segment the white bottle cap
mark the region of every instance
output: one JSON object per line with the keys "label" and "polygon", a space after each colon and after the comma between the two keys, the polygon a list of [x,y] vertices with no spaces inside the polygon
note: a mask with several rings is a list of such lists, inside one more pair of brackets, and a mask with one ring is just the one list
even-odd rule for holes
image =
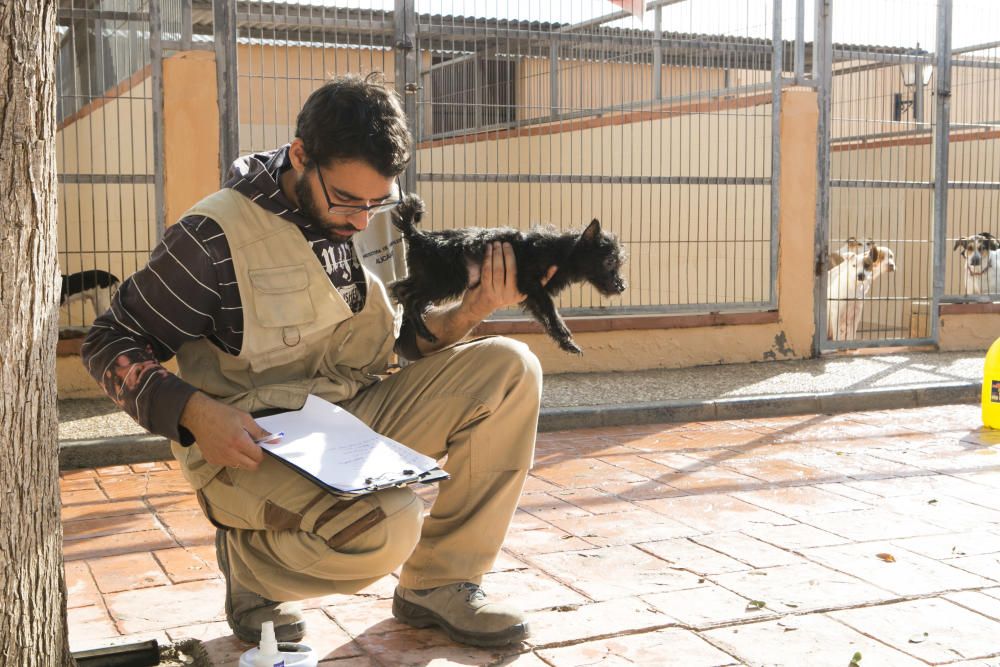
{"label": "white bottle cap", "polygon": [[272,621],[264,621],[261,626],[261,640],[259,650],[261,655],[270,657],[279,655]]}

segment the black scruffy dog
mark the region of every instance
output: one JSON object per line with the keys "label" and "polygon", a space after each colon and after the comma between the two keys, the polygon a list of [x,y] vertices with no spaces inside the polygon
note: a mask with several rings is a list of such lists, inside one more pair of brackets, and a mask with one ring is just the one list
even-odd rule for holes
{"label": "black scruffy dog", "polygon": [[[408,277],[390,285],[391,295],[403,306],[404,314],[421,337],[433,342],[437,339],[426,327],[423,316],[429,305],[458,297],[469,287],[469,266],[481,266],[488,244],[498,241],[511,243],[517,263],[517,287],[526,297],[521,306],[542,324],[548,334],[567,352],[582,353],[556,309],[552,297],[572,283],[587,281],[605,296],[619,295],[627,287],[620,273],[625,254],[615,237],[602,231],[598,220],[594,219],[582,233],[536,230],[526,233],[507,227],[487,229],[473,228],[423,232],[416,229],[424,211],[423,202],[415,195],[409,193],[392,213],[393,222],[407,240]],[[554,264],[559,268],[544,287],[540,281]]]}

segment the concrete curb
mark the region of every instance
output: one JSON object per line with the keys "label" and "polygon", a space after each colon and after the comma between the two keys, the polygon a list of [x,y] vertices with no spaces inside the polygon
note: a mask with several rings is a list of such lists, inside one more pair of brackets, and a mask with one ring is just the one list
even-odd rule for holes
{"label": "concrete curb", "polygon": [[[807,414],[830,414],[861,411],[919,407],[976,402],[980,400],[981,384],[968,382],[957,382],[902,389],[872,389],[814,394],[789,394],[713,400],[686,400],[609,405],[542,408],[539,420],[539,432],[601,427],[783,416]],[[118,465],[172,459],[168,440],[159,436],[143,434],[92,440],[60,440],[60,470]]]}

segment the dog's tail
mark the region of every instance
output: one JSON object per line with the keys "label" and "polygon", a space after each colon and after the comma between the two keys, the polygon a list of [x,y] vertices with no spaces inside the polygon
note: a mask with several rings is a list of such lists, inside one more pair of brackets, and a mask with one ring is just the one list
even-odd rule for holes
{"label": "dog's tail", "polygon": [[404,195],[401,202],[392,212],[391,216],[393,224],[402,232],[403,236],[408,238],[418,233],[415,226],[420,223],[425,209],[424,203],[417,194],[409,193]]}

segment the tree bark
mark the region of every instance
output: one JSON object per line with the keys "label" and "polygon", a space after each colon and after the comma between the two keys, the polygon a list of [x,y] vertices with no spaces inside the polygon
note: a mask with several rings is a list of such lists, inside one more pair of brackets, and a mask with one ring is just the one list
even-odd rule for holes
{"label": "tree bark", "polygon": [[56,3],[52,0],[0,0],[0,665],[49,667],[74,664],[67,642],[66,599],[62,565],[55,370],[55,351],[58,333],[58,273],[56,259],[55,79]]}

